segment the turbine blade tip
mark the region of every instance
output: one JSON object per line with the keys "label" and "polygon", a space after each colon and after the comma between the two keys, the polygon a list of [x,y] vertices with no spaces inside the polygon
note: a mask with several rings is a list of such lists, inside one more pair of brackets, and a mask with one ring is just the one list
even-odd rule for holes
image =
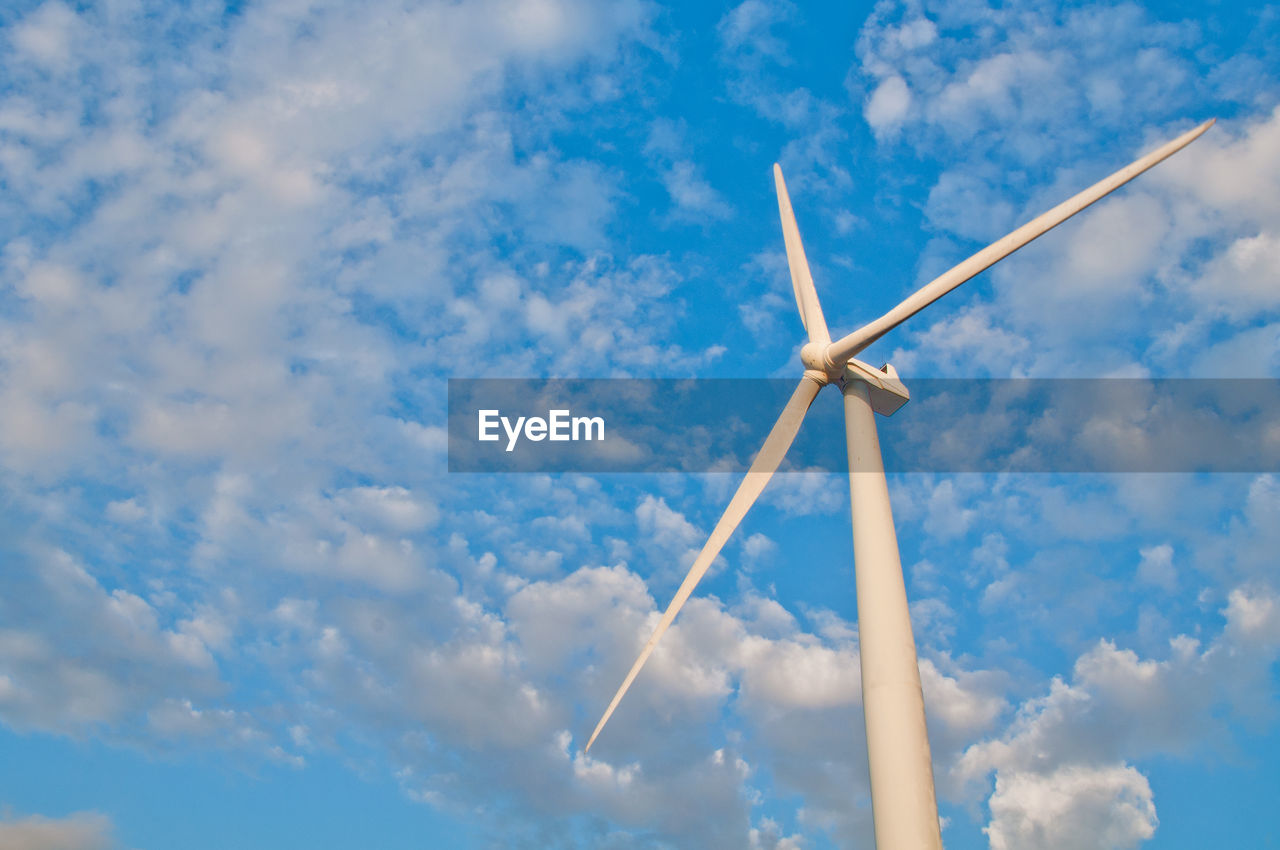
{"label": "turbine blade tip", "polygon": [[1212,117],[1198,125],[1186,134],[1193,140],[1198,138],[1202,135],[1216,123],[1216,117]]}

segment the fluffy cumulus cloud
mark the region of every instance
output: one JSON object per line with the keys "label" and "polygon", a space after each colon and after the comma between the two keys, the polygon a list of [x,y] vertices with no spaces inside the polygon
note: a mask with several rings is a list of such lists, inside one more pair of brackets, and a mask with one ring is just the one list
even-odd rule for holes
{"label": "fluffy cumulus cloud", "polygon": [[[171,690],[206,698],[217,692],[220,683],[213,651],[225,641],[219,616],[203,612],[184,617],[120,587],[108,592],[68,551],[45,548],[27,552],[6,550],[5,594],[0,606],[5,627],[0,632],[0,710],[9,724],[21,729],[50,729],[74,734],[117,724],[133,725]],[[164,727],[162,735],[175,730]]]}
{"label": "fluffy cumulus cloud", "polygon": [[992,820],[987,830],[992,850],[1014,850],[1018,848],[1051,848],[1055,850],[1083,850],[1096,847],[1131,848],[1153,836],[1157,822],[1149,782],[1131,766],[1091,769],[1076,767],[1064,768],[1048,776],[1016,773],[1000,777],[990,801]]}
{"label": "fluffy cumulus cloud", "polygon": [[[298,619],[292,612],[315,607],[294,603],[280,613],[280,632],[298,635],[286,644],[304,656],[306,670],[301,683],[328,704],[344,705],[341,718],[322,711],[303,719],[309,739],[340,739],[353,719],[378,736],[401,765],[398,775],[409,792],[420,799],[486,804],[498,794],[518,801],[508,818],[574,817],[593,812],[585,828],[595,834],[610,824],[655,830],[668,839],[713,847],[741,847],[750,833],[762,842],[778,824],[752,824],[752,801],[744,785],[754,770],[740,750],[706,745],[708,726],[741,670],[762,668],[774,640],[751,636],[754,622],[728,614],[718,603],[696,600],[645,669],[644,684],[618,714],[590,756],[581,753],[582,720],[574,709],[579,699],[602,707],[659,615],[641,579],[623,566],[580,569],[562,578],[522,584],[493,611],[460,598],[432,619],[443,640],[421,633],[415,609],[370,598]],[[807,698],[767,685],[760,689],[764,703]],[[741,658],[743,644],[754,647],[752,659]],[[673,738],[687,745],[670,748]]]}
{"label": "fluffy cumulus cloud", "polygon": [[[925,144],[967,143],[990,153],[995,147],[1008,147],[1026,162],[1066,149],[1083,129],[1077,118],[1082,113],[1094,121],[1129,120],[1190,101],[1188,93],[1169,98],[1167,88],[1194,83],[1190,50],[1195,34],[1191,23],[1165,23],[1143,8],[1133,5],[1092,4],[1060,12],[1023,3],[1001,5],[942,2],[881,3],[863,27],[857,45],[859,63],[849,82],[852,93],[864,96],[864,117],[881,136],[908,125],[926,136]],[[1000,139],[991,131],[1014,132],[1013,138]]]}
{"label": "fluffy cumulus cloud", "polygon": [[1165,21],[1140,6],[1097,4],[1057,12],[1044,6],[937,3],[881,4],[862,30],[848,87],[862,101],[864,118],[884,146],[948,160],[929,193],[925,219],[936,235],[925,249],[920,276],[938,272],[1017,226],[1210,114],[1200,114],[1207,99],[1229,114],[1207,136],[1136,184],[995,269],[991,294],[921,329],[893,355],[912,368],[1006,375],[1181,373],[1260,376],[1275,368],[1274,334],[1258,328],[1259,321],[1275,322],[1273,264],[1268,260],[1279,221],[1268,185],[1276,171],[1276,114],[1237,86],[1251,59],[1246,51],[1207,74],[1196,72],[1197,27],[1189,21]]}
{"label": "fluffy cumulus cloud", "polygon": [[[509,361],[522,350],[506,333],[512,325],[567,345],[578,342],[582,318],[616,309],[629,319],[670,288],[659,261],[588,258],[570,264],[580,284],[554,293],[538,292],[539,263],[520,269],[469,249],[495,228],[537,229],[555,218],[561,245],[597,247],[612,204],[609,177],[591,163],[517,151],[519,128],[493,110],[515,75],[535,90],[578,62],[610,66],[616,45],[643,23],[644,11],[630,4],[584,8],[554,3],[455,6],[427,4],[397,16],[255,5],[223,25],[199,19],[200,9],[160,16],[49,3],[34,9],[13,27],[3,117],[6,224],[4,256],[0,453],[33,513],[55,509],[30,492],[66,499],[69,478],[87,476],[99,486],[77,508],[104,509],[120,547],[145,550],[176,520],[195,532],[197,558],[216,566],[234,553],[258,557],[263,533],[291,540],[268,557],[277,564],[402,587],[414,583],[422,554],[407,540],[439,517],[433,498],[410,487],[421,471],[379,485],[326,487],[335,473],[377,477],[391,453],[422,457],[432,429],[386,412],[408,374],[475,345],[494,346]],[[603,321],[585,346],[601,353],[657,363],[673,356],[630,322],[611,331]],[[172,56],[162,46],[189,29],[209,35]],[[54,72],[74,70],[94,84],[71,84]],[[400,248],[393,235],[417,232],[416,247]],[[395,332],[401,322],[423,328],[420,338]],[[610,278],[628,292],[610,299]]]}
{"label": "fluffy cumulus cloud", "polygon": [[1152,791],[1145,776],[1130,763],[1157,754],[1188,756],[1203,746],[1223,746],[1230,740],[1230,720],[1250,719],[1271,710],[1263,707],[1271,683],[1268,671],[1280,655],[1276,594],[1267,588],[1236,588],[1222,612],[1226,625],[1208,646],[1185,634],[1173,637],[1160,658],[1144,658],[1105,639],[1076,660],[1070,682],[1055,677],[1046,694],[1026,700],[1003,735],[970,746],[952,765],[950,781],[982,786],[993,772],[996,781],[988,803],[992,819],[986,829],[993,847],[1133,847],[1153,835],[1158,823]]}
{"label": "fluffy cumulus cloud", "polygon": [[884,133],[899,126],[908,114],[911,102],[911,91],[903,78],[895,74],[878,83],[867,103],[865,110],[866,121],[878,132]]}
{"label": "fluffy cumulus cloud", "polygon": [[[546,339],[540,371],[571,369],[585,351],[599,372],[699,362],[661,337],[673,277],[660,256],[617,261],[603,251],[617,193],[613,177],[596,163],[559,154],[549,135],[625,85],[628,49],[651,13],[638,3],[427,4],[378,10],[252,5],[230,17],[204,7],[150,14],[113,7],[75,8],[53,1],[18,15],[6,32],[6,84],[0,109],[5,220],[0,293],[0,457],[6,470],[0,653],[0,715],[13,729],[236,747],[299,766],[308,747],[332,745],[345,717],[365,716],[407,767],[406,787],[426,771],[451,795],[447,770],[422,754],[475,746],[510,753],[530,747],[561,772],[561,790],[591,785],[593,764],[571,760],[555,736],[571,724],[562,699],[523,669],[557,661],[520,651],[515,630],[494,613],[526,580],[433,535],[445,499],[439,439],[404,404],[432,418],[444,403],[443,373],[474,367],[468,351],[490,349],[494,369],[528,371],[527,342]],[[244,697],[237,672],[251,655],[333,705],[314,718],[274,696]],[[681,767],[691,788],[704,775],[736,801],[740,760],[703,761]],[[681,204],[719,204],[680,161],[671,170]],[[546,550],[501,553],[521,573],[558,565]],[[491,247],[500,233],[545,247],[537,256],[505,256]],[[26,821],[4,827],[37,837],[61,827]],[[406,608],[380,599],[396,595],[431,622],[419,631]],[[523,116],[501,108],[517,95],[539,104]],[[388,716],[379,701],[395,691],[403,712]],[[408,726],[430,728],[430,742],[401,737]],[[441,563],[475,584],[473,601]],[[485,788],[486,777],[462,776],[459,786]],[[516,775],[538,797],[533,768]],[[587,85],[562,85],[585,68]]]}

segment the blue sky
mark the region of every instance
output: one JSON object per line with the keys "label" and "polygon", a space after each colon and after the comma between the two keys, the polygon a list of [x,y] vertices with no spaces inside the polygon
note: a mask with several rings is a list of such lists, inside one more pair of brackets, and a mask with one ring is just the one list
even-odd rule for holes
{"label": "blue sky", "polygon": [[[444,449],[448,377],[774,377],[795,375],[801,332],[789,286],[769,167],[783,164],[829,325],[846,333],[1021,222],[1210,116],[1219,123],[1189,149],[963,288],[867,350],[912,377],[1280,377],[1280,18],[1275,7],[1207,3],[1054,5],[973,0],[867,5],[522,2],[5,5],[0,28],[0,844],[13,848],[398,847],[818,848],[871,846],[846,481],[825,473],[782,475],[770,485],[587,757],[585,738],[734,488],[730,475],[448,475]],[[1276,658],[1280,651],[1280,478],[1264,473],[1227,475],[893,475],[890,481],[917,637],[948,848],[1173,848],[1274,845],[1280,837],[1266,804],[1280,796]],[[1100,422],[1131,439],[1134,423]]]}

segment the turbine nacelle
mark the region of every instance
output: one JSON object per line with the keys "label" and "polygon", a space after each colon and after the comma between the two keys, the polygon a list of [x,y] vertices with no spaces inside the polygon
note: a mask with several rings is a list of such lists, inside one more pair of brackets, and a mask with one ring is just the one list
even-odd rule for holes
{"label": "turbine nacelle", "polygon": [[850,381],[861,381],[868,384],[870,401],[874,412],[886,416],[890,416],[903,406],[910,398],[909,392],[902,382],[893,366],[887,363],[879,369],[875,369],[868,364],[856,359],[850,359],[845,366],[841,378],[841,385]]}
{"label": "turbine nacelle", "polygon": [[870,388],[870,401],[875,412],[887,416],[891,415],[909,400],[909,393],[893,366],[887,363],[878,369],[853,357],[839,365],[832,365],[827,357],[828,345],[812,341],[801,347],[800,358],[805,368],[804,376],[824,386],[832,382],[842,386],[848,381],[859,380],[866,382]]}

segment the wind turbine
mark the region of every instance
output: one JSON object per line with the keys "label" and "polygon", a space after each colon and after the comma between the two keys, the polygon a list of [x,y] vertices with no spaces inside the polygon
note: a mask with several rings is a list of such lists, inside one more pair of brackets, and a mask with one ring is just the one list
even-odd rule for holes
{"label": "wind turbine", "polygon": [[862,688],[876,846],[882,850],[938,850],[942,847],[917,657],[874,414],[890,415],[910,398],[891,365],[876,370],[854,357],[880,337],[966,281],[1188,145],[1215,123],[1211,119],[1040,215],[926,284],[884,315],[848,335],[832,342],[812,279],[780,166],[773,169],[790,274],[799,314],[809,338],[800,351],[804,374],[692,567],[595,728],[583,752],[593,744],[656,645],[782,461],[818,391],[835,383],[843,392],[850,485]]}

